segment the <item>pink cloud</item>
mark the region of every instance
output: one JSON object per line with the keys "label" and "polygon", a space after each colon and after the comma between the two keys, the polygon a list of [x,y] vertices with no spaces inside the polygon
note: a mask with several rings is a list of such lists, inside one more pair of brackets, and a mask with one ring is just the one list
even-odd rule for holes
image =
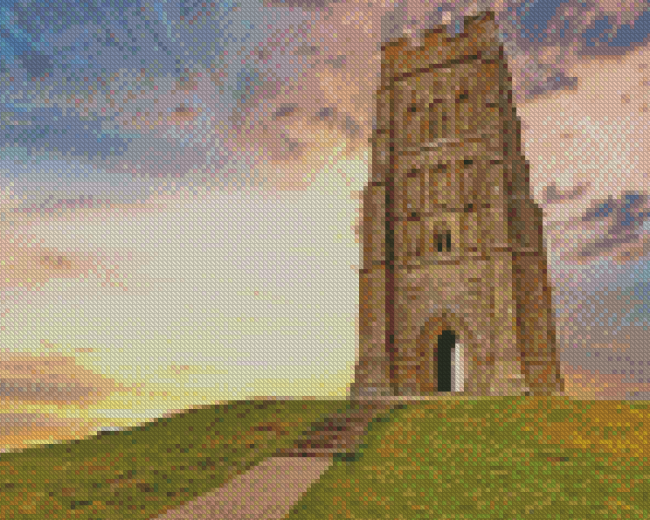
{"label": "pink cloud", "polygon": [[[0,234],[0,290],[13,288],[36,289],[43,287],[49,280],[56,278],[67,279],[84,278],[94,275],[103,279],[103,283],[112,287],[125,288],[118,280],[119,276],[116,267],[108,267],[104,264],[108,258],[102,258],[98,255],[83,254],[73,251],[64,251],[43,247],[37,244],[32,244],[30,239],[23,234],[5,231]],[[23,227],[29,228],[29,223]]]}
{"label": "pink cloud", "polygon": [[58,417],[54,414],[7,411],[1,411],[0,419],[0,453],[5,452],[20,451],[27,448],[40,446],[36,442],[44,442],[51,443],[80,438],[93,435],[101,425],[106,426],[105,421],[101,424],[97,421],[90,421],[82,419]]}
{"label": "pink cloud", "polygon": [[635,393],[645,393],[650,392],[650,383],[639,383],[634,381],[634,377],[627,381],[628,376],[605,373],[598,370],[590,371],[582,368],[569,365],[563,365],[563,375],[565,379],[565,395],[586,400],[626,400]]}
{"label": "pink cloud", "polygon": [[126,391],[132,389],[107,377],[93,372],[76,363],[75,358],[56,354],[41,356],[5,352],[0,355],[0,384],[3,390],[0,400],[3,404],[13,403],[50,404],[73,405],[83,407],[104,399],[116,391]]}
{"label": "pink cloud", "polygon": [[[17,411],[24,405],[57,405],[61,407],[72,406],[83,409],[117,392],[131,393],[135,388],[123,385],[110,378],[93,372],[76,363],[75,358],[54,354],[38,356],[24,353],[18,354],[5,351],[0,354],[0,387],[2,391],[0,398],[0,445],[3,451],[19,450],[32,446],[28,441],[49,442],[59,441],[93,434],[99,427],[108,425],[106,420],[86,419],[62,417],[53,414],[25,412]],[[43,347],[48,348],[54,347],[43,340]]]}

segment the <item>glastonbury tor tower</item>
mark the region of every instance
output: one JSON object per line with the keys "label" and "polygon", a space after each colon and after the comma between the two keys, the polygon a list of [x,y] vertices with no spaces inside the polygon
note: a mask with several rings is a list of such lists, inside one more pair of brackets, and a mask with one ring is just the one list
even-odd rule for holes
{"label": "glastonbury tor tower", "polygon": [[358,364],[349,396],[518,395],[549,395],[563,391],[542,228],[542,212],[530,196],[529,167],[521,151],[520,124],[512,100],[511,81],[493,12],[466,18],[463,32],[451,37],[443,25],[426,32],[419,46],[405,37],[382,46],[381,86],[377,93],[377,122],[372,139],[372,174],[364,191],[363,264],[360,276],[360,336]]}

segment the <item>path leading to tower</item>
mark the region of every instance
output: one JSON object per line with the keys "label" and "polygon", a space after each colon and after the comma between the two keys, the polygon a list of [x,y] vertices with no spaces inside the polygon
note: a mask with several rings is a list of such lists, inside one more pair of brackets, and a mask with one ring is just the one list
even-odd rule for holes
{"label": "path leading to tower", "polygon": [[265,460],[248,471],[234,478],[223,486],[155,518],[162,520],[201,520],[205,519],[252,520],[280,520],[285,517],[292,507],[310,487],[312,483],[316,482],[332,463],[332,457],[274,457]]}
{"label": "path leading to tower", "polygon": [[281,520],[309,488],[332,465],[334,453],[353,453],[365,435],[370,422],[379,415],[386,413],[398,403],[382,400],[357,402],[354,408],[331,416],[316,424],[289,448],[277,451],[276,456],[267,459],[243,474],[237,476],[222,486],[186,504],[154,518],[163,520],[183,519],[192,520],[206,519],[251,520]]}
{"label": "path leading to tower", "polygon": [[155,517],[156,520],[191,520],[214,519],[243,520],[281,520],[332,464],[334,454],[354,453],[367,432],[370,422],[386,414],[395,407],[417,401],[454,399],[459,400],[484,398],[473,396],[432,396],[428,397],[388,397],[377,399],[364,399],[357,402],[354,408],[335,414],[316,424],[289,448],[278,450],[275,455],[244,473],[235,477],[224,485],[188,503]]}

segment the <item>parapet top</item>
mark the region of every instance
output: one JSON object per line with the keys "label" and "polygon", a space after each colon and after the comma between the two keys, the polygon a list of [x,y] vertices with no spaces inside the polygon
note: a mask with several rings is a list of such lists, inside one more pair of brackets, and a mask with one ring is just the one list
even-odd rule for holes
{"label": "parapet top", "polygon": [[382,50],[384,57],[395,69],[414,69],[413,64],[407,67],[405,61],[422,60],[430,65],[461,62],[465,60],[488,59],[498,59],[502,43],[499,38],[497,25],[492,12],[488,11],[475,16],[464,18],[464,27],[463,32],[453,35],[448,34],[447,25],[441,25],[420,31],[419,35],[411,37],[405,36],[382,45]]}

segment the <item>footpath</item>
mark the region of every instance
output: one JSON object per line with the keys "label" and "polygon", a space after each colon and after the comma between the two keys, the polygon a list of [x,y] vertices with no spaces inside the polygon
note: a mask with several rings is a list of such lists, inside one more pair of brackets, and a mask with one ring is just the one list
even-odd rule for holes
{"label": "footpath", "polygon": [[289,448],[277,451],[275,455],[244,473],[235,477],[222,486],[186,504],[154,518],[162,520],[189,520],[212,519],[245,520],[281,520],[288,514],[292,507],[332,464],[334,455],[351,455],[356,451],[372,420],[392,409],[398,403],[382,400],[378,401],[363,401],[355,404],[352,408],[313,425],[311,431],[305,433]]}

